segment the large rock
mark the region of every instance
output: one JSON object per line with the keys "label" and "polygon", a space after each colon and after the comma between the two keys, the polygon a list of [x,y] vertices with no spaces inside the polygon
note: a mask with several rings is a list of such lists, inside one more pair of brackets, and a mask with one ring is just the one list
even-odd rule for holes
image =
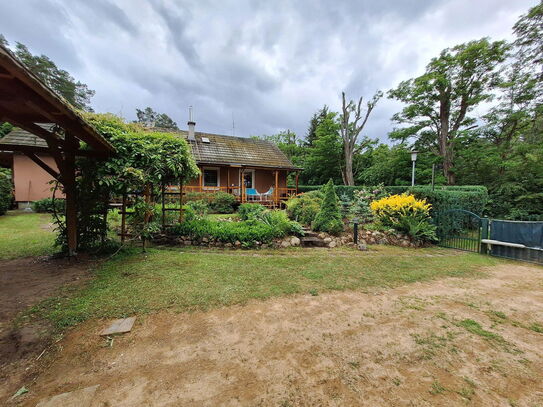
{"label": "large rock", "polygon": [[290,246],[290,242],[287,240],[283,240],[281,243],[281,247],[284,248],[286,248]]}
{"label": "large rock", "polygon": [[331,241],[328,243],[328,247],[331,248],[333,248],[337,246],[337,243],[335,241]]}
{"label": "large rock", "polygon": [[297,237],[292,237],[290,240],[290,245],[293,246],[300,246],[301,242],[299,238]]}
{"label": "large rock", "polygon": [[360,243],[360,245],[359,243],[357,247],[359,249],[357,250],[366,251],[368,250],[366,244]]}
{"label": "large rock", "polygon": [[326,237],[323,239],[326,244],[330,243],[332,240],[332,238],[328,237]]}

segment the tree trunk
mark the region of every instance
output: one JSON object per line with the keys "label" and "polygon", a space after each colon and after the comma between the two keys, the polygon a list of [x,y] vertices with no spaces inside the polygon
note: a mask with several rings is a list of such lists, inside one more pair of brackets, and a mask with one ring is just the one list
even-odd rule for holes
{"label": "tree trunk", "polygon": [[345,166],[345,171],[344,184],[349,186],[353,186],[355,185],[354,181],[353,170],[353,151],[348,144],[344,144]]}

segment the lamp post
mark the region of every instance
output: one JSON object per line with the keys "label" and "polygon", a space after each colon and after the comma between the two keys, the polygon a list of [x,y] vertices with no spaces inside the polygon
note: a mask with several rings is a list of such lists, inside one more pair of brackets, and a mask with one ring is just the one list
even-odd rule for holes
{"label": "lamp post", "polygon": [[414,186],[415,184],[415,165],[417,158],[418,151],[412,150],[414,151],[411,151],[412,170],[412,179],[411,186]]}

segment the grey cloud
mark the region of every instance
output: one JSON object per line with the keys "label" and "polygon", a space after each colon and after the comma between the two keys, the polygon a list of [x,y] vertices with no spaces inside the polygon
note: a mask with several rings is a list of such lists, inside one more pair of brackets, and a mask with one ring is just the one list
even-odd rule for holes
{"label": "grey cloud", "polygon": [[[535,4],[535,0],[480,0],[395,0],[387,1],[361,0],[339,1],[322,0],[276,1],[230,0],[223,1],[111,0],[88,1],[80,0],[32,0],[17,2],[0,0],[0,21],[2,33],[11,41],[22,41],[34,52],[46,54],[97,92],[93,103],[96,111],[123,112],[128,119],[135,118],[135,108],[150,106],[173,117],[182,127],[187,120],[187,106],[194,105],[198,130],[231,134],[233,115],[237,136],[268,134],[289,128],[304,135],[311,114],[325,104],[338,111],[342,89],[354,100],[361,95],[369,99],[377,89],[386,90],[403,80],[420,74],[429,60],[442,49],[472,39],[488,35],[497,38],[510,37],[511,26],[519,15]],[[402,107],[396,102],[384,98],[376,108],[366,130],[367,136],[384,140],[393,126],[389,118]]]}

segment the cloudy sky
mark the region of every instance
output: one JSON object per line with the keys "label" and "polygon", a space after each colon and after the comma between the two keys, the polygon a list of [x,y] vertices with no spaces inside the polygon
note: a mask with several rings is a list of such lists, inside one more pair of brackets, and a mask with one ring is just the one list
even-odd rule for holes
{"label": "cloudy sky", "polygon": [[[0,0],[0,31],[11,43],[18,41],[27,45],[32,52],[45,54],[97,92],[92,102],[95,111],[120,114],[130,120],[135,118],[135,109],[150,106],[171,116],[182,129],[186,127],[188,105],[194,106],[197,130],[232,135],[232,118],[235,123],[235,134],[241,136],[269,134],[288,129],[304,135],[313,112],[326,104],[334,110],[339,110],[341,90],[353,98],[361,96],[369,97],[378,89],[387,90],[402,80],[421,74],[427,62],[444,48],[485,36],[500,39],[511,39],[511,27],[520,15],[536,4],[537,0],[333,0],[252,1],[204,0],[184,1],[176,0]],[[381,100],[365,131],[367,136],[385,141],[387,133],[393,128],[390,118],[401,106],[391,100]]]}

